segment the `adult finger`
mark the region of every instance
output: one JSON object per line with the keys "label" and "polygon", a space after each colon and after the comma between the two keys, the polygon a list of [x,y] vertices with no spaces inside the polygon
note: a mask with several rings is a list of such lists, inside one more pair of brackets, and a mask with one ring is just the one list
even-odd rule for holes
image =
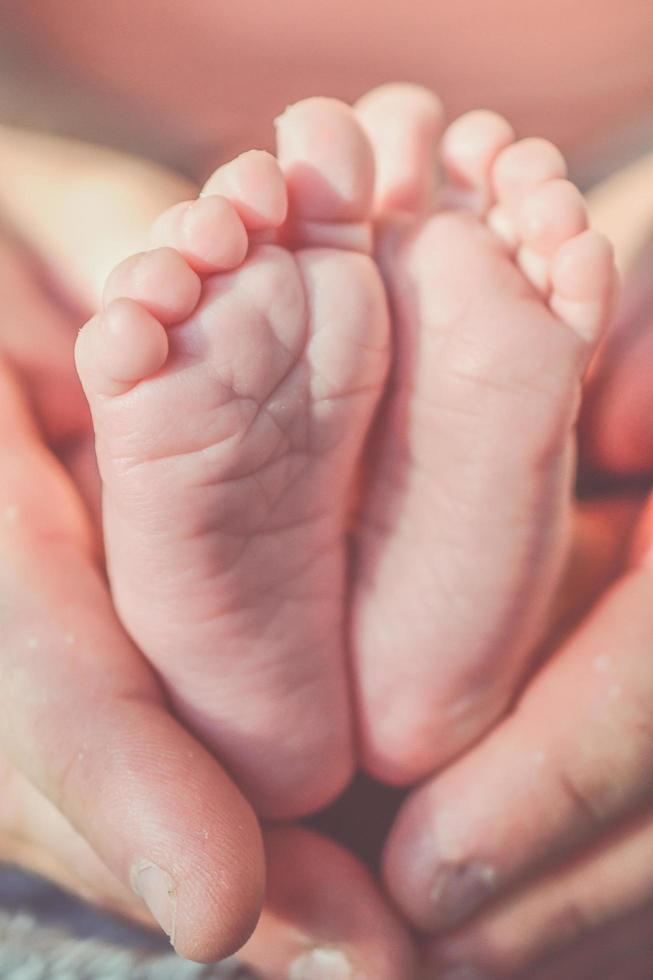
{"label": "adult finger", "polygon": [[14,766],[0,755],[0,860],[29,869],[55,882],[63,888],[107,909],[151,925],[154,920],[138,896],[111,873],[86,840],[51,802]]}
{"label": "adult finger", "polygon": [[213,960],[236,950],[252,930],[259,912],[263,885],[263,859],[258,825],[250,808],[217,763],[168,713],[154,676],[119,626],[103,579],[93,560],[93,539],[79,501],[61,469],[38,440],[19,393],[6,372],[0,382],[0,534],[0,674],[2,678],[0,741],[5,756],[46,796],[86,840],[116,878],[137,892],[184,957]]}
{"label": "adult finger", "polygon": [[543,875],[505,902],[447,938],[432,943],[429,952],[430,963],[437,980],[452,980],[466,968],[489,980],[525,974],[530,977],[537,966],[564,950],[594,940],[626,916],[634,915],[653,902],[653,812],[634,822],[628,822],[619,831],[590,851]]}
{"label": "adult finger", "polygon": [[653,570],[644,563],[613,587],[569,640],[533,680],[510,717],[464,757],[416,791],[406,803],[391,834],[385,857],[385,878],[391,893],[410,920],[424,930],[439,930],[460,923],[520,881],[571,850],[590,843],[620,819],[645,804],[653,792],[650,763],[652,750],[653,664],[649,655],[653,639]]}
{"label": "adult finger", "polygon": [[559,956],[549,957],[544,964],[519,976],[517,980],[604,980],[649,980],[653,973],[653,906],[649,906],[599,931],[564,951]]}
{"label": "adult finger", "polygon": [[[299,827],[271,827],[265,834],[268,885],[264,911],[253,935],[239,956],[268,980],[311,980],[315,977],[356,980],[411,980],[414,968],[414,945],[396,913],[392,911],[366,869],[345,849],[321,835]],[[0,858],[27,866],[105,908],[149,925],[153,920],[136,896],[110,872],[86,841],[51,803],[15,769],[0,763]]]}

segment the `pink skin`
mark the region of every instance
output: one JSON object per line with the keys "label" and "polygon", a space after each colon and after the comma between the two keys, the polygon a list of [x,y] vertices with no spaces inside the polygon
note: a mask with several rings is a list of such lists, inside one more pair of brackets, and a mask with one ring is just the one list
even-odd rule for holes
{"label": "pink skin", "polygon": [[[254,927],[261,900],[262,873],[259,835],[250,810],[208,753],[166,712],[156,680],[121,630],[89,551],[88,525],[65,473],[42,445],[8,377],[2,376],[3,445],[12,462],[5,466],[0,509],[2,514],[3,592],[12,620],[3,617],[3,669],[5,701],[2,716],[0,770],[3,792],[0,808],[0,854],[24,862],[81,894],[149,925],[153,918],[131,890],[132,869],[155,859],[175,876],[174,914],[157,902],[151,907],[183,956],[210,962],[236,951]],[[291,826],[266,836],[270,904],[242,957],[259,969],[267,969],[273,959],[280,979],[311,951],[338,949],[362,980],[411,980],[413,949],[405,931],[360,865],[340,847]],[[284,842],[284,857],[274,860],[280,833]],[[288,855],[302,854],[302,859],[289,872]],[[274,896],[285,894],[282,916]],[[18,499],[19,513],[8,513]]]}
{"label": "pink skin", "polygon": [[[411,197],[402,171],[400,194],[391,187],[397,171],[390,160],[378,167],[392,184],[376,188],[380,231],[379,255],[394,313],[396,351],[390,384],[368,458],[368,477],[356,540],[356,582],[352,615],[352,643],[358,690],[363,762],[377,778],[404,785],[422,777],[463,750],[505,711],[541,632],[568,546],[574,469],[574,429],[582,376],[609,315],[615,277],[610,247],[602,237],[587,230],[582,197],[564,178],[564,162],[556,148],[542,140],[514,141],[506,121],[492,114],[473,112],[454,123],[442,138],[445,181],[438,194],[445,207],[432,213],[421,193],[441,123],[436,102],[425,122],[425,94],[411,86],[389,86],[367,96],[357,111],[378,154],[397,154],[404,141],[387,142],[380,119],[395,111],[407,132],[406,145],[415,147],[414,169],[417,192]],[[396,216],[384,206],[387,201],[419,207]]]}
{"label": "pink skin", "polygon": [[[495,170],[495,190],[498,203],[492,210],[492,223],[505,241],[502,247],[477,219],[447,213],[426,224],[427,230],[438,224],[448,232],[448,254],[421,229],[416,238],[426,238],[424,265],[426,285],[418,277],[417,288],[428,288],[438,256],[443,255],[444,269],[459,247],[465,256],[465,272],[476,276],[476,284],[486,303],[499,302],[498,315],[512,346],[519,335],[524,351],[524,376],[515,393],[523,400],[519,407],[520,417],[530,417],[534,424],[528,432],[529,438],[538,433],[545,444],[554,438],[551,419],[563,418],[570,391],[577,387],[582,365],[590,355],[592,342],[600,331],[610,297],[612,268],[608,251],[601,239],[584,230],[584,216],[577,196],[561,176],[558,154],[546,144],[531,143],[505,147],[506,123],[498,121],[494,146],[487,138],[489,119],[484,115],[482,139],[478,138],[479,119],[478,115],[460,123],[446,141],[449,159],[456,161],[456,146],[466,149],[458,168],[456,194],[465,201],[468,213],[472,207],[484,208],[491,195],[487,181],[464,186],[465,173],[475,156],[467,152],[470,141],[480,148],[483,165],[494,155],[504,164]],[[135,291],[142,305],[132,309],[128,297],[119,298],[109,285],[105,321],[93,321],[90,328],[99,327],[94,339],[101,343],[114,341],[130,318],[140,333],[140,343],[134,347],[133,358],[123,362],[119,349],[95,357],[85,363],[89,382],[102,388],[107,398],[116,399],[133,390],[134,378],[128,367],[135,365],[137,377],[145,365],[156,373],[169,356],[170,333],[163,330],[141,288],[150,278],[141,258],[136,264]],[[179,276],[179,295],[155,295],[158,316],[172,319],[194,301],[197,280],[186,272]],[[305,180],[301,167],[297,190],[304,189],[310,202],[324,190],[309,169]],[[307,209],[298,215],[290,209],[295,228],[309,229],[312,234],[319,216]],[[388,877],[393,893],[401,899],[401,887],[414,888],[409,874],[400,869],[396,881]],[[544,409],[526,403],[524,393],[539,393],[542,375],[549,383],[544,388]],[[537,385],[527,380],[533,349],[538,351]],[[419,834],[410,829],[406,846],[413,862],[420,849],[412,846]],[[498,372],[500,391],[510,390],[516,379]],[[528,443],[517,443],[516,456],[542,451]],[[555,318],[534,290],[546,288],[546,298],[559,317]],[[489,878],[481,861],[472,866],[485,885]],[[530,184],[519,176],[524,166],[538,177]],[[511,360],[509,355],[488,363],[491,370]],[[163,258],[168,266],[172,260],[168,253],[154,253],[153,263]],[[509,247],[522,271],[518,272],[505,253]],[[387,253],[398,245],[388,235],[389,243],[383,257],[387,267]],[[353,215],[344,210],[337,215],[351,225]],[[519,457],[511,484],[519,485]],[[411,198],[420,206],[424,197],[419,189]],[[559,506],[563,518],[569,509],[569,500]],[[493,294],[497,280],[504,286],[498,297]],[[78,353],[84,374],[84,348],[81,344]],[[109,372],[92,374],[90,368],[107,367]],[[401,293],[402,283],[394,283],[394,299]],[[443,285],[451,282],[452,276],[440,273]],[[570,428],[570,414],[564,423],[558,423],[563,430]],[[509,688],[514,679],[504,675],[503,683]],[[530,330],[528,346],[524,345],[523,333]],[[547,402],[552,396],[556,402],[555,413]],[[402,868],[411,868],[404,854]],[[460,234],[463,245],[457,246],[455,236]],[[547,272],[547,283],[542,282],[542,269]],[[492,663],[487,674],[491,677],[496,664]],[[509,334],[511,321],[519,324]],[[291,226],[288,237],[292,242],[294,233]],[[562,373],[562,389],[556,384]],[[383,456],[392,463],[390,451]],[[390,400],[388,412],[395,411]],[[550,536],[556,539],[555,525]],[[325,200],[330,204],[328,187]],[[433,418],[428,425],[433,433]],[[547,358],[552,366],[546,371]],[[445,395],[452,394],[444,385]],[[179,246],[177,239],[169,244]]]}
{"label": "pink skin", "polygon": [[[647,891],[646,868],[651,865],[646,848],[646,820],[639,828],[626,824],[621,833],[624,843],[633,835],[633,848],[615,847],[613,861],[606,863],[600,846],[596,855],[602,859],[594,872],[590,862],[580,865],[586,885],[579,881],[574,886],[573,875],[564,877],[565,888],[555,890],[545,878],[542,900],[537,899],[537,882],[532,895],[525,894],[524,909],[535,926],[530,955],[523,914],[511,919],[509,906],[507,916],[488,920],[474,939],[473,933],[463,934],[457,950],[459,962],[466,950],[468,963],[478,949],[481,939],[486,938],[484,972],[504,973],[512,959],[504,941],[507,936],[513,944],[516,934],[521,940],[512,960],[535,958],[539,950],[548,949],[567,939],[570,932],[578,933],[579,945],[574,951],[562,954],[548,967],[526,966],[519,980],[594,980],[598,976],[617,980],[648,980],[650,972],[650,914],[646,913]],[[79,888],[133,915],[139,913],[130,892],[109,873],[83,839],[42,795],[16,771],[7,768],[2,760],[3,797],[0,809],[0,842],[7,831],[17,835],[10,843],[10,854],[36,866],[72,887]],[[263,967],[270,962],[270,943],[287,952],[286,965],[305,954],[306,944],[293,947],[299,933],[314,934],[314,944],[338,945],[352,930],[343,930],[341,921],[323,903],[315,903],[315,896],[335,895],[339,903],[350,898],[344,917],[354,923],[361,908],[375,908],[373,894],[359,889],[359,876],[342,877],[343,867],[328,850],[324,852],[317,848],[313,862],[322,868],[321,877],[314,881],[298,879],[293,902],[285,907],[283,916],[264,918],[266,932],[258,954],[252,953],[252,961]],[[45,421],[53,420],[51,405],[70,403],[74,388],[69,379],[69,370],[61,375],[65,398],[55,385],[36,384],[43,374],[38,365],[37,351],[27,349],[22,363],[38,408],[43,407]],[[35,314],[29,322],[30,335],[53,322],[54,309],[32,286],[33,296],[27,288],[28,280],[16,262],[3,294],[5,303],[17,285],[23,282],[23,290],[15,297],[21,311]],[[74,259],[79,282],[90,294],[98,266],[94,264],[82,275],[77,271],[89,258],[90,250],[66,239],[67,223],[54,227],[63,237],[61,253],[49,242],[53,265],[65,256],[60,265],[68,271]],[[377,922],[382,926],[370,942],[378,949],[385,948],[388,954],[386,975],[375,960],[370,965],[369,976],[395,978],[403,975],[392,954],[401,933],[384,915],[375,913]],[[219,937],[224,941],[224,915],[217,905],[218,917],[215,931],[204,916],[189,916],[186,923],[195,948],[202,943],[207,957]],[[77,692],[72,701],[63,705],[62,715],[52,728],[58,740],[61,725],[68,729],[70,717],[77,717],[89,693],[77,680],[70,690]],[[141,766],[135,779],[133,790],[160,803],[158,783],[161,773],[143,771]],[[161,739],[159,734],[153,739],[154,753],[159,756],[185,749],[186,740],[179,741],[179,728],[169,730],[173,740]],[[151,723],[150,717],[141,712],[137,739],[124,740],[126,759],[137,753]],[[27,222],[25,227],[41,246],[44,231],[52,235],[52,225],[42,227],[38,224],[48,209],[38,210],[38,194],[31,214],[36,227]],[[46,747],[31,731],[22,738],[21,759],[38,758]],[[629,635],[633,620],[647,613],[645,605],[642,612],[630,612],[622,620],[614,646],[621,648]],[[113,657],[102,656],[102,645],[94,641],[93,652],[103,676],[104,690],[112,671]],[[94,827],[96,799],[86,800],[77,823],[81,831]],[[189,825],[167,820],[168,829],[174,829],[174,839],[186,852],[193,837],[187,838]],[[149,178],[132,196],[135,202],[156,197],[156,182]],[[47,647],[52,654],[41,667],[49,667],[55,679],[59,671],[58,648],[54,642]],[[207,798],[201,795],[215,784],[208,768],[197,786],[196,803]],[[34,429],[29,437],[30,458],[34,463],[44,455]],[[55,335],[45,342],[50,356],[64,349]],[[29,485],[42,487],[42,473],[29,466]],[[615,399],[604,407],[603,419],[612,417],[622,403]],[[47,157],[47,191],[45,202],[51,201],[52,161]],[[593,891],[602,898],[601,906],[584,904]],[[596,568],[596,555],[590,554],[584,561],[590,573]],[[115,230],[101,237],[106,247],[115,241]],[[289,859],[284,861],[280,883],[287,882]],[[551,731],[551,719],[547,713],[542,724],[544,734]],[[538,793],[529,805],[535,815],[541,803]],[[609,529],[614,516],[606,512],[602,526]],[[357,935],[362,935],[373,924],[360,922]],[[106,187],[98,188],[98,200],[107,201]],[[627,916],[613,926],[608,923],[615,914]],[[98,771],[102,774],[106,761],[104,754],[98,759]],[[519,837],[516,829],[510,846],[519,849]],[[67,801],[68,812],[73,813],[74,797],[72,792]],[[207,867],[206,848],[203,844],[201,856],[202,865]],[[624,728],[617,737],[628,742],[628,729]],[[444,949],[453,957],[457,946],[453,943]],[[506,819],[512,819],[510,801],[506,801]],[[500,785],[504,772],[497,771],[494,785]],[[66,198],[68,206],[74,206],[75,198],[73,193]],[[223,856],[219,845],[218,858],[221,869]],[[629,466],[636,457],[631,446]],[[638,689],[632,692],[635,704],[639,696]],[[121,814],[115,825],[124,826]],[[43,496],[41,492],[35,504],[42,504]],[[635,869],[629,856],[636,854]],[[279,975],[284,977],[284,966],[279,966]],[[80,429],[84,429],[83,417],[80,412]],[[644,912],[635,911],[638,904],[643,906]],[[188,780],[184,761],[184,784]],[[158,188],[159,201],[165,194]],[[134,650],[133,664],[139,662]],[[93,730],[93,719],[89,719],[89,728]],[[623,874],[618,870],[624,860]],[[575,906],[570,915],[570,901]],[[611,378],[606,366],[605,377]],[[365,957],[362,948],[357,955]],[[200,935],[199,925],[206,930]]]}
{"label": "pink skin", "polygon": [[536,886],[519,891],[484,916],[475,926],[460,930],[441,942],[432,944],[426,957],[436,976],[449,980],[454,964],[473,964],[481,977],[496,978],[519,976],[553,955],[598,938],[603,931],[608,935],[617,922],[634,916],[650,904],[653,893],[653,878],[650,869],[653,852],[653,816],[650,812],[635,820],[627,821],[617,833],[596,844],[585,854],[576,855],[560,868],[540,876]]}
{"label": "pink skin", "polygon": [[[388,358],[388,319],[381,280],[369,257],[349,249],[368,245],[373,173],[370,147],[351,110],[338,102],[315,99],[290,108],[278,123],[279,164],[266,154],[247,154],[218,171],[197,203],[176,207],[156,223],[153,235],[166,246],[124,261],[108,278],[102,311],[81,331],[76,350],[78,369],[91,406],[103,489],[106,548],[113,595],[123,623],[160,672],[177,712],[225,762],[261,814],[278,818],[312,811],[336,796],[350,778],[354,763],[344,645],[345,539],[355,473],[364,439],[385,380]],[[290,243],[293,248],[251,243],[245,259],[246,233]]]}
{"label": "pink skin", "polygon": [[[410,796],[390,837],[384,859],[384,876],[389,892],[416,928],[444,936],[426,945],[427,975],[449,980],[553,976],[576,980],[594,977],[602,956],[615,955],[615,977],[644,978],[651,964],[645,953],[625,959],[620,933],[641,935],[642,914],[653,897],[650,858],[653,838],[650,805],[650,676],[648,650],[653,636],[650,609],[651,509],[643,518],[633,571],[597,602],[596,608],[528,688],[511,715],[476,747]],[[541,290],[541,258],[552,253],[550,306],[583,338],[597,323],[597,300],[609,301],[613,276],[601,241],[578,227],[577,199],[556,172],[556,154],[547,148],[549,180],[516,208],[517,228],[533,257],[515,237],[509,214],[492,214],[493,222],[512,249],[523,271]],[[551,250],[551,229],[573,235],[574,250],[561,243]],[[559,949],[555,972],[538,965]],[[541,239],[537,231],[541,201],[548,198]],[[598,297],[592,292],[601,273],[606,287]],[[556,200],[566,207],[555,217]]]}
{"label": "pink skin", "polygon": [[[622,829],[623,845],[595,849],[586,865],[580,864],[582,875],[575,884],[573,873],[562,878],[563,887],[556,888],[545,878],[542,897],[537,896],[539,885],[523,896],[524,912],[516,917],[508,905],[506,913],[489,918],[474,939],[473,931],[459,934],[459,942],[451,942],[440,951],[460,960],[466,951],[468,963],[476,950],[477,964],[484,962],[483,970],[503,975],[520,960],[527,962],[568,937],[569,932],[578,933],[580,941],[576,952],[561,955],[550,968],[525,967],[522,980],[593,980],[598,975],[614,976],[622,980],[649,980],[649,958],[645,947],[651,930],[645,914],[627,911],[647,902],[647,819]],[[105,899],[111,893],[115,902],[128,900],[128,893],[116,892],[116,882],[84,847],[83,838],[71,835],[66,822],[57,823],[54,809],[18,776],[6,780],[23,843],[31,834],[36,842],[49,841],[62,854],[67,868],[84,869],[87,887],[104,888]],[[335,866],[332,855],[326,855],[325,874],[319,886],[297,887],[297,900],[292,911],[301,921],[301,911],[311,902],[311,894],[325,895],[332,888],[341,898],[344,890],[340,881],[329,882],[326,870]],[[622,646],[635,619],[644,619],[646,608],[622,616],[615,646]],[[505,936],[513,946],[515,934],[520,936],[520,944],[512,952],[506,949]],[[622,924],[609,926],[610,918],[627,913]],[[344,891],[353,895],[357,880],[348,879]],[[83,819],[93,823],[93,808],[86,805]],[[322,939],[329,945],[338,944],[337,927],[328,939]],[[526,936],[525,922],[534,923],[532,940]],[[541,806],[539,794],[531,803],[534,814]],[[626,744],[630,738],[625,726],[618,736]],[[550,731],[550,717],[547,713],[541,728]],[[601,904],[587,903],[594,893],[601,898]],[[321,931],[310,917],[305,927]],[[4,824],[8,801],[5,795],[2,815]],[[518,849],[517,829],[510,846]],[[503,772],[496,772],[495,786],[500,784]],[[361,893],[358,901],[365,903],[372,898]],[[593,856],[600,858],[595,869],[591,868]],[[39,478],[33,473],[29,482],[39,484]],[[633,692],[633,701],[639,697],[639,685]],[[633,950],[641,950],[641,956],[633,958]],[[574,904],[575,914],[569,914],[570,902]],[[477,954],[483,945],[485,960]],[[383,937],[380,933],[374,941],[381,944]],[[52,874],[52,863],[43,867]],[[19,821],[29,814],[29,823]],[[632,835],[632,846],[624,846]],[[352,915],[359,905],[352,903]],[[390,970],[388,976],[402,975]],[[56,873],[63,875],[63,864]]]}
{"label": "pink skin", "polygon": [[[1,464],[3,476],[0,500],[2,560],[2,668],[4,701],[0,724],[1,751],[8,762],[8,793],[3,794],[3,825],[29,841],[37,834],[59,842],[59,857],[70,879],[98,889],[113,907],[130,906],[130,889],[136,889],[184,956],[210,960],[236,950],[253,929],[263,897],[263,859],[259,830],[252,811],[224,771],[166,710],[159,684],[120,627],[99,569],[93,532],[82,504],[64,470],[42,442],[18,388],[7,369],[0,365]],[[161,869],[166,889],[144,888],[138,871],[155,865]],[[202,929],[194,928],[195,910],[206,900],[209,909]],[[23,776],[11,778],[12,766]]]}
{"label": "pink skin", "polygon": [[[210,962],[238,948],[253,926],[260,906],[262,879],[260,840],[251,812],[213,758],[168,714],[155,679],[117,621],[102,578],[87,517],[70,477],[42,440],[41,430],[30,418],[19,387],[4,369],[0,373],[2,445],[7,458],[0,489],[0,541],[2,548],[3,703],[0,712],[0,856],[43,873],[87,898],[151,926],[155,919],[130,886],[130,866],[154,858],[177,876],[175,942],[179,954]],[[269,904],[242,956],[266,977],[272,961],[279,979],[303,967],[313,949],[319,963],[335,949],[357,980],[412,980],[412,942],[359,863],[339,847],[299,828],[290,827],[265,833]],[[21,385],[52,428],[53,443],[85,437],[88,423],[83,403],[75,400],[76,384],[70,356],[75,333],[73,316],[43,289],[26,257],[2,239],[4,267],[11,270],[2,292],[8,327],[20,317],[33,344],[17,349],[14,333],[0,331],[3,356],[16,357]],[[45,231],[50,240],[42,256],[61,273],[69,295],[78,304],[91,293],[98,276],[97,257],[70,221],[50,227],[46,214],[53,187],[66,186],[70,168],[56,172],[57,155],[41,151],[37,161],[48,173],[46,201],[36,200],[21,232],[30,245],[42,247]],[[103,237],[103,255],[120,253],[125,240],[112,223],[117,202],[127,199],[147,204],[140,216],[142,235],[146,231],[148,207],[158,198],[161,208],[169,204],[171,177],[125,165],[125,172],[107,188],[101,150],[95,150],[93,169],[79,201],[69,186],[68,207],[85,212],[92,183],[104,209],[86,233]],[[67,421],[50,410],[60,402],[79,408]],[[75,238],[77,264],[68,282],[70,237]],[[66,368],[47,375],[46,362]],[[187,196],[188,190],[178,181],[177,198]],[[165,908],[156,908],[165,923]]]}
{"label": "pink skin", "polygon": [[264,914],[250,942],[246,944],[239,957],[258,968],[265,980],[415,980],[415,950],[405,927],[387,901],[369,872],[350,854],[334,842],[303,828],[278,826],[268,830],[265,841],[268,884]]}
{"label": "pink skin", "polygon": [[[643,980],[650,974],[650,956],[644,940],[650,927],[644,911],[653,894],[650,872],[651,814],[628,820],[648,791],[646,767],[648,726],[636,723],[646,713],[647,659],[641,646],[650,644],[647,573],[643,571],[598,607],[594,629],[583,630],[550,666],[548,689],[539,678],[502,729],[504,754],[490,752],[496,733],[420,792],[406,805],[387,848],[383,871],[389,891],[414,924],[430,932],[467,919],[516,883],[568,853],[564,869],[541,874],[502,904],[427,948],[425,975],[462,980],[520,976],[521,980],[590,980],[614,967],[614,977]],[[536,287],[543,288],[542,268],[562,239],[583,233],[582,210],[570,186],[563,182],[556,154],[547,149],[549,181],[516,213],[523,244],[517,250],[517,261]],[[604,249],[584,235],[583,256],[564,247],[554,269],[553,309],[583,335],[596,318],[587,305],[588,269],[605,267]],[[597,806],[596,793],[606,787],[605,772],[628,772],[628,779],[611,781],[613,794],[621,803],[612,814]],[[478,202],[488,198],[476,188],[461,188],[459,179],[448,199]],[[621,652],[613,667],[624,677],[601,676],[610,665],[602,650]],[[587,687],[587,676],[598,674],[596,697],[590,689],[579,703],[578,692]],[[498,231],[514,232],[506,218],[495,211],[492,217]],[[597,746],[592,755],[578,750],[578,732],[584,732],[583,746]],[[535,965],[561,950],[552,968]],[[617,747],[630,765],[615,764],[613,755]],[[573,856],[591,840],[593,845],[585,857]],[[514,771],[522,782],[523,792],[515,792]],[[633,623],[639,624],[640,640],[632,633]],[[647,545],[640,540],[639,553],[647,554]],[[592,713],[584,719],[582,704]]]}
{"label": "pink skin", "polygon": [[547,957],[545,963],[535,968],[530,967],[519,974],[518,980],[595,980],[599,976],[608,980],[649,980],[653,958],[653,911],[648,903],[635,912],[579,938],[578,942],[558,955]]}
{"label": "pink skin", "polygon": [[[650,805],[650,717],[653,683],[648,651],[653,640],[653,619],[650,612],[651,572],[650,532],[637,565],[597,602],[596,607],[546,667],[534,679],[510,716],[476,748],[413,794],[402,811],[387,845],[383,872],[389,889],[407,916],[424,930],[438,932],[460,923],[456,932],[431,944],[431,964],[445,980],[447,967],[470,965],[489,978],[512,977],[530,969],[557,948],[598,935],[621,918],[634,916],[652,900],[653,882],[650,869],[653,844],[653,815]],[[642,530],[650,530],[650,513],[645,515]]]}

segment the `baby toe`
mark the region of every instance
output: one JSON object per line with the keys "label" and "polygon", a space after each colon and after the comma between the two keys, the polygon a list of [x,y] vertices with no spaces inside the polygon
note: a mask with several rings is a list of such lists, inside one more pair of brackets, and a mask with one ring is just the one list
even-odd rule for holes
{"label": "baby toe", "polygon": [[584,231],[587,226],[587,209],[583,196],[575,185],[565,179],[555,179],[537,186],[532,192],[525,195],[518,209],[517,220],[517,231],[523,243],[545,254],[551,254],[568,239]]}
{"label": "baby toe", "polygon": [[546,181],[566,177],[567,170],[564,158],[556,146],[547,140],[539,138],[529,138],[518,141],[509,146],[499,154],[493,168],[492,178],[497,199],[502,203],[511,206],[520,202],[522,197],[535,186]]}
{"label": "baby toe", "polygon": [[442,103],[434,93],[420,86],[406,83],[391,83],[377,88],[363,96],[354,106],[355,112],[373,147],[376,171],[375,184],[375,212],[382,213],[392,209],[418,213],[432,205],[435,191],[438,145],[443,126],[444,114]]}
{"label": "baby toe", "polygon": [[160,248],[129,257],[117,266],[109,276],[103,294],[103,308],[107,307],[114,299],[125,298],[137,301],[162,323],[168,325],[179,322],[189,316],[197,304],[201,291],[201,281],[179,252],[171,248]]}
{"label": "baby toe", "polygon": [[205,275],[232,270],[242,263],[247,253],[248,238],[245,226],[233,205],[222,196],[211,196],[175,205],[166,211],[156,220],[150,232],[151,245],[171,248],[179,252],[191,268],[200,275]]}
{"label": "baby toe", "polygon": [[220,195],[231,203],[239,215],[246,229],[254,232],[263,231],[280,227],[286,219],[288,207],[288,198],[285,179],[278,162],[271,154],[260,150],[253,150],[245,153],[217,169],[202,188],[201,197]]}
{"label": "baby toe", "polygon": [[488,223],[498,236],[512,249],[516,249],[518,242],[516,223],[519,207],[525,196],[542,183],[565,178],[567,174],[566,161],[555,145],[546,140],[538,138],[527,138],[512,144],[504,149],[497,157],[492,168],[491,178],[494,196],[497,203],[488,214]]}
{"label": "baby toe", "polygon": [[321,245],[367,251],[372,250],[370,221],[374,188],[374,162],[372,146],[350,107],[334,99],[311,98],[289,107],[277,121],[278,158],[286,179],[289,198],[289,232],[295,246],[317,246]]}
{"label": "baby toe", "polygon": [[550,283],[550,259],[563,243],[586,230],[588,221],[587,210],[582,193],[568,180],[556,179],[543,183],[524,196],[517,210],[515,226],[518,240],[518,264],[533,286],[544,294],[548,291]]}
{"label": "baby toe", "polygon": [[445,131],[442,142],[442,160],[446,175],[445,203],[449,206],[465,206],[481,214],[485,213],[492,202],[492,167],[499,154],[515,140],[514,130],[507,120],[497,113],[486,110],[476,110],[465,114],[453,122]]}
{"label": "baby toe", "polygon": [[75,350],[76,366],[83,386],[92,407],[96,396],[115,396],[123,393],[145,378],[155,374],[164,364],[168,355],[168,337],[162,324],[147,310],[132,299],[120,298],[111,301],[101,313],[91,318],[78,335]]}
{"label": "baby toe", "polygon": [[607,238],[598,232],[587,230],[563,243],[553,257],[551,268],[551,307],[556,314],[590,344],[594,344],[599,338],[611,315],[617,287],[617,277],[613,249]]}

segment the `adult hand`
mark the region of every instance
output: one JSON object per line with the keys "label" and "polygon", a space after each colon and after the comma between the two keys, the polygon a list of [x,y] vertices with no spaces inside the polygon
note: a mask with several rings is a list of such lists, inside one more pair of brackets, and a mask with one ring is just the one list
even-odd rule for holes
{"label": "adult hand", "polygon": [[[649,505],[637,528],[635,557],[616,582],[608,588],[531,681],[508,717],[462,758],[414,792],[402,809],[385,849],[384,876],[389,890],[413,925],[432,936],[426,948],[431,977],[533,977],[555,953],[558,980],[579,980],[603,974],[603,956],[623,948],[623,931],[644,935],[637,923],[648,922],[653,904],[653,787],[650,770],[653,681],[650,652],[653,644],[651,537],[653,510]],[[590,548],[581,567],[597,567],[596,554],[606,554],[606,528],[613,527],[615,544],[628,533],[629,506],[616,517],[613,503],[593,505],[599,549]],[[641,963],[650,964],[650,951],[623,960],[621,978],[646,976]]]}
{"label": "adult hand", "polygon": [[[219,766],[168,713],[157,681],[118,624],[101,571],[94,528],[68,474],[45,440],[64,454],[85,436],[88,424],[70,358],[75,322],[40,285],[25,259],[7,238],[2,244],[2,360],[0,367],[0,555],[2,646],[0,652],[3,703],[0,715],[3,784],[2,823],[5,856],[19,859],[88,894],[94,892],[113,908],[142,907],[132,892],[135,888],[183,953],[202,957],[232,952],[247,936],[256,922],[263,889],[263,854],[255,815]],[[208,894],[212,899],[205,926],[198,930],[195,919]],[[212,866],[221,870],[222,879],[205,871]],[[22,388],[34,403],[32,413]]]}

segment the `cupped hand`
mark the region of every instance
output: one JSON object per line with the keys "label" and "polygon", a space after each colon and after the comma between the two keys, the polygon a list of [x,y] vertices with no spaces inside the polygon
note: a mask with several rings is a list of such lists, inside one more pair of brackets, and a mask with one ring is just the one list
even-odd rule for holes
{"label": "cupped hand", "polygon": [[[73,332],[64,310],[40,288],[25,261],[7,240],[3,244],[3,359],[0,365],[0,520],[3,707],[0,716],[4,787],[2,812],[6,855],[21,858],[89,894],[95,890],[117,909],[133,905],[135,890],[183,953],[200,956],[232,952],[247,936],[256,921],[263,889],[263,855],[256,818],[226,774],[168,713],[157,680],[123,632],[115,616],[101,570],[96,532],[69,474],[47,444],[46,437],[64,456],[86,437],[87,420],[67,357]],[[211,897],[208,930],[197,930],[194,919],[207,894]],[[221,879],[205,872],[212,863],[221,868]]]}
{"label": "cupped hand", "polygon": [[[428,978],[541,978],[584,980],[597,976],[637,980],[650,970],[651,950],[647,938],[653,904],[653,784],[651,780],[651,710],[653,706],[653,675],[650,653],[653,646],[652,507],[642,509],[641,497],[624,495],[619,499],[594,501],[583,506],[577,549],[563,590],[546,660],[531,678],[506,718],[462,757],[414,791],[403,806],[386,846],[382,872],[389,892],[414,926],[430,937],[424,947]],[[639,945],[627,948],[634,935]]]}

